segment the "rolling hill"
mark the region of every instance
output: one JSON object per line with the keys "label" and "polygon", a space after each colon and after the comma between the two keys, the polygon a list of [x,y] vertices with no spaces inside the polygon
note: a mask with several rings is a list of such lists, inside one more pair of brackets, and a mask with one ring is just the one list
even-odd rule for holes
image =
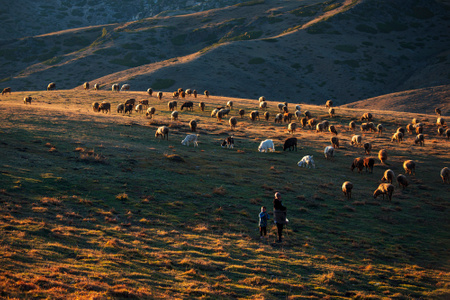
{"label": "rolling hill", "polygon": [[10,86],[15,90],[43,90],[49,82],[55,81],[60,89],[79,88],[84,81],[98,82],[107,90],[112,83],[130,83],[133,90],[145,90],[150,87],[156,90],[174,90],[179,87],[194,88],[200,91],[207,89],[214,95],[253,98],[261,96],[278,101],[299,102],[317,104],[331,98],[339,105],[390,93],[449,84],[449,7],[445,2],[412,0],[399,3],[388,1],[296,1],[257,0],[207,10],[173,15],[165,14],[124,23],[91,26],[2,41],[0,48],[0,79],[3,86]]}

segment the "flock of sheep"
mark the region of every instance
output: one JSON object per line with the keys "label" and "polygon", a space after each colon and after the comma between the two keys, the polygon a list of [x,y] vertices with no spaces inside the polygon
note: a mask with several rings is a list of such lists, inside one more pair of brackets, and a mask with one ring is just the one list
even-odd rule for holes
{"label": "flock of sheep", "polygon": [[[324,148],[325,159],[332,159],[339,146],[338,130],[327,120],[320,121],[312,116],[311,112],[307,111],[302,112],[300,105],[296,105],[294,113],[290,112],[287,102],[277,104],[279,113],[274,116],[274,123],[288,122],[287,131],[293,135],[299,126],[320,132],[329,131],[332,135],[330,140],[331,145]],[[400,174],[396,177],[393,170],[387,169],[381,179],[382,182],[374,192],[372,197],[376,198],[381,195],[391,201],[394,190],[393,181],[397,181],[398,186],[404,189],[409,185],[407,176]],[[423,147],[425,143],[425,138],[423,133],[424,125],[415,119],[404,128],[400,126],[392,136],[391,141],[401,143],[405,137],[406,133],[416,134],[414,142]],[[133,110],[142,114],[146,108],[145,116],[151,119],[157,110],[149,105],[149,99],[142,100],[128,99],[123,103],[119,103],[117,107],[117,113],[131,114]],[[189,89],[185,90],[180,88],[172,93],[172,100],[167,103],[168,111],[171,111],[171,120],[178,120],[179,113],[177,110],[178,104],[176,100],[181,99],[185,100],[187,96],[197,98],[197,91]],[[374,115],[368,112],[359,117],[361,122],[360,128],[361,132],[373,132],[379,135],[383,135],[383,124],[373,124]],[[359,157],[354,159],[350,168],[352,172],[356,168],[360,174],[364,169],[372,173],[375,159],[370,157]],[[254,110],[249,113],[249,119],[253,122],[259,119],[260,112],[264,111],[264,119],[269,121],[271,117],[265,97],[259,97],[259,110]],[[189,125],[192,134],[187,134],[181,143],[187,146],[192,143],[194,147],[198,146],[197,120],[190,120]],[[447,126],[439,108],[434,111],[438,116],[436,124],[438,135],[450,138],[450,130]],[[229,100],[225,106],[217,107],[211,111],[211,117],[215,117],[219,121],[229,114],[235,104]],[[361,134],[354,134],[351,138],[351,146],[363,146],[366,155],[370,155],[373,145],[369,142],[363,143]],[[94,102],[92,106],[93,112],[111,113],[111,104],[107,102]],[[258,147],[258,151],[263,152],[275,151],[275,145],[272,139],[265,139]],[[297,163],[299,167],[315,168],[315,163],[312,155],[306,155]],[[291,137],[284,140],[283,151],[297,150],[297,138]],[[406,175],[415,174],[415,161],[407,160],[402,164]],[[156,129],[155,137],[168,140],[169,130],[168,126],[162,126]],[[349,200],[354,186],[352,182],[347,181],[342,184],[342,192]],[[441,178],[444,183],[450,183],[450,169],[444,166],[440,173]],[[332,100],[328,100],[325,105],[328,110],[329,118],[334,118],[336,113]],[[111,90],[117,92],[130,90],[130,84],[121,85],[113,84]],[[222,147],[233,148],[235,139],[230,135],[221,143]],[[378,153],[378,158],[383,165],[387,162],[387,149],[381,149]],[[180,106],[181,111],[194,109],[194,101],[186,101]],[[230,129],[233,130],[237,124],[237,118],[233,116],[229,118]],[[356,121],[351,121],[348,126],[349,131],[356,131]],[[205,111],[205,103],[201,100],[198,105],[201,111]],[[54,90],[57,86],[53,82],[48,85],[47,90]],[[162,100],[164,92],[156,92],[156,99]],[[239,109],[238,114],[242,119],[245,114],[245,109]],[[24,97],[24,104],[31,104],[31,97]],[[11,88],[5,88],[2,93],[11,93]],[[150,87],[147,92],[150,97],[154,94]],[[87,82],[83,86],[87,90],[91,85]],[[210,93],[206,89],[204,93],[205,97],[209,97]],[[100,85],[95,84],[93,89],[98,90]],[[292,120],[297,118],[298,124]]]}

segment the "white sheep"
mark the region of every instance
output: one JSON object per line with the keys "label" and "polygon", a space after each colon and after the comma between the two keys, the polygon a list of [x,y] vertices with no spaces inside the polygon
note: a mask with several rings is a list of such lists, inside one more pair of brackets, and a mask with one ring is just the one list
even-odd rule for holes
{"label": "white sheep", "polygon": [[334,157],[334,148],[331,146],[326,146],[324,150],[324,154],[326,159],[332,159],[330,158]]}
{"label": "white sheep", "polygon": [[312,155],[306,155],[297,163],[299,167],[315,168],[315,164]]}
{"label": "white sheep", "polygon": [[273,152],[275,151],[275,147],[273,141],[271,139],[267,139],[263,141],[262,141],[259,146],[258,149],[259,152],[266,152],[270,151]]}
{"label": "white sheep", "polygon": [[198,135],[196,134],[187,134],[185,138],[181,143],[182,145],[186,145],[189,146],[189,144],[191,141],[194,145],[194,147],[198,146]]}

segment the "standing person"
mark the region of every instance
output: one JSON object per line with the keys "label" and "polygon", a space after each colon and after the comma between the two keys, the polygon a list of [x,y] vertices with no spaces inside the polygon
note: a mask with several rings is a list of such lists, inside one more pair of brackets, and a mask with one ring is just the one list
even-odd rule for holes
{"label": "standing person", "polygon": [[260,238],[266,237],[267,231],[267,222],[270,217],[268,213],[266,212],[266,208],[267,207],[263,206],[261,207],[261,211],[259,215],[259,224],[260,234]]}
{"label": "standing person", "polygon": [[275,198],[273,202],[274,208],[274,212],[273,210],[274,216],[274,220],[277,226],[278,238],[277,242],[281,243],[282,241],[282,233],[284,225],[285,224],[287,223],[286,212],[287,211],[286,207],[282,205],[281,198],[281,194],[277,191],[274,196]]}

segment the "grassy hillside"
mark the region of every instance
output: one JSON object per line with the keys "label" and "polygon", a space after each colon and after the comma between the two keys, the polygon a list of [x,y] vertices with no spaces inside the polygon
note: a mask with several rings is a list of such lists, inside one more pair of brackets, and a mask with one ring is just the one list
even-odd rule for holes
{"label": "grassy hillside", "polygon": [[209,89],[213,95],[254,98],[264,95],[269,99],[317,104],[331,98],[339,105],[393,92],[449,84],[450,77],[448,65],[449,33],[448,6],[439,1],[403,1],[402,5],[389,1],[286,1],[266,0],[248,2],[205,11],[173,16],[161,15],[132,22],[74,29],[3,42],[0,46],[0,80],[3,87],[10,86],[15,90],[43,90],[49,82],[55,81],[60,89],[79,88],[84,81],[101,83],[106,90],[114,83],[130,83],[133,90],[176,88],[184,84],[199,90]]}
{"label": "grassy hillside", "polygon": [[[195,99],[194,111],[182,112],[178,121],[170,121],[167,103],[172,97],[165,96],[161,102],[141,92],[126,92],[57,90],[48,92],[17,92],[1,98],[0,113],[0,227],[2,233],[0,247],[0,296],[6,298],[93,298],[97,299],[118,298],[306,299],[330,298],[343,299],[445,299],[449,297],[449,247],[448,197],[450,186],[442,183],[438,173],[442,167],[449,166],[448,141],[436,133],[436,116],[373,110],[374,122],[384,124],[384,134],[354,132],[373,144],[372,157],[382,148],[387,149],[389,157],[385,166],[377,158],[373,174],[352,172],[349,168],[354,158],[365,156],[363,148],[350,145],[353,133],[346,128],[350,120],[359,121],[362,110],[337,108],[336,118],[330,119],[324,106],[301,104],[303,110],[309,110],[315,118],[328,120],[337,127],[341,144],[334,159],[327,161],[323,154],[324,147],[329,145],[330,133],[318,133],[309,129],[299,129],[292,135],[299,139],[298,152],[282,151],[282,142],[289,136],[286,124],[273,123],[277,102],[269,102],[270,121],[261,120],[253,123],[248,119],[248,112],[259,107],[256,100],[212,96]],[[275,227],[270,225],[268,239],[260,242],[257,225],[259,208],[265,204],[272,213],[272,198],[275,191],[282,192],[289,220],[283,244],[275,243]],[[392,202],[371,197],[385,170],[391,168],[396,174],[403,173],[402,162],[412,158],[417,164],[415,175],[407,175],[410,185],[403,191],[396,184]],[[425,147],[414,145],[412,134],[400,144],[390,142],[391,135],[400,126],[404,126],[416,116],[424,125]],[[156,114],[151,120],[140,114],[122,115],[115,112],[116,105],[131,97],[150,100],[150,105],[156,108]],[[237,116],[238,109],[244,108],[247,112],[234,131],[229,130],[228,117],[221,121],[210,117],[211,110],[231,100],[235,103],[229,116]],[[199,148],[183,146],[180,142],[189,131],[188,123],[192,119],[198,120]],[[94,113],[91,108],[92,101],[111,101],[113,110],[111,114]],[[258,143],[267,138],[273,139],[277,148],[275,153],[258,153]],[[315,155],[316,169],[299,168],[296,163],[306,154]],[[347,180],[354,182],[353,198],[348,200],[341,194],[341,184]],[[156,139],[154,135],[157,127],[164,124],[170,128],[169,141]],[[237,142],[234,149],[220,148],[220,142],[231,133]],[[22,98],[29,95],[33,97],[32,105],[23,105]],[[205,113],[198,109],[198,101],[206,101]]]}

